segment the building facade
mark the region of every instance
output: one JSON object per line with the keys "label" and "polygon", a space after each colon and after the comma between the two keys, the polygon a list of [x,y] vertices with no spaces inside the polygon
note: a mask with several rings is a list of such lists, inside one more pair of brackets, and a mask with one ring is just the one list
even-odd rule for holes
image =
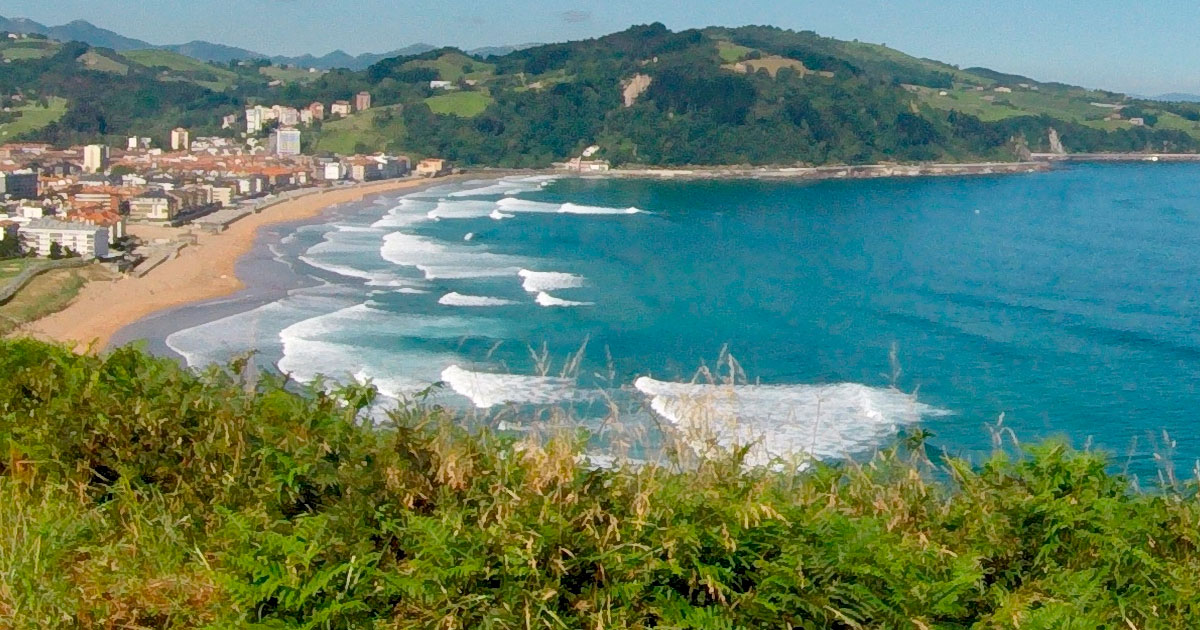
{"label": "building facade", "polygon": [[295,156],[301,154],[301,134],[300,130],[292,128],[281,128],[273,132],[271,138],[272,149],[274,154],[280,156]]}
{"label": "building facade", "polygon": [[179,210],[178,202],[164,193],[155,191],[131,199],[129,203],[129,218],[134,221],[153,222],[170,222],[174,220]]}
{"label": "building facade", "polygon": [[54,242],[65,250],[70,250],[85,258],[104,258],[109,255],[108,242],[109,230],[103,227],[82,223],[65,222],[53,219],[34,219],[21,228],[19,234],[23,248],[44,257],[52,255]]}
{"label": "building facade", "polygon": [[98,173],[102,172],[106,169],[109,155],[109,150],[107,146],[101,145],[86,145],[83,151],[83,171],[86,173]]}
{"label": "building facade", "polygon": [[355,95],[355,111],[363,111],[371,108],[372,100],[371,93],[364,91]]}
{"label": "building facade", "polygon": [[188,130],[183,128],[177,128],[171,131],[171,142],[170,146],[173,151],[188,151],[191,145],[190,138],[190,134]]}
{"label": "building facade", "polygon": [[0,173],[0,197],[8,196],[13,199],[33,199],[39,196],[39,176],[37,172],[29,170],[4,173]]}

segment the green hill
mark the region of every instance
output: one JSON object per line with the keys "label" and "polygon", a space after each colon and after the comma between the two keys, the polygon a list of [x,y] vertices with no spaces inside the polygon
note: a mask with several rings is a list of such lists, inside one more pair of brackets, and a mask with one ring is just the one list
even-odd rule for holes
{"label": "green hill", "polygon": [[359,91],[370,91],[377,106],[391,108],[381,124],[377,114],[360,114],[306,133],[309,146],[340,152],[363,148],[443,156],[465,165],[543,167],[597,144],[601,157],[617,164],[684,165],[754,164],[811,165],[842,163],[1015,160],[1025,148],[1047,151],[1049,129],[1055,129],[1069,151],[1200,151],[1200,104],[1141,101],[1120,95],[913,57],[881,45],[845,41],[770,27],[715,28],[675,32],[653,23],[595,39],[531,47],[484,60],[450,48],[382,60],[361,72],[344,70],[316,73],[275,67],[264,61],[213,65],[161,50],[115,52],[74,43],[41,47],[7,63],[0,75],[0,92],[66,98],[68,110],[57,122],[26,132],[26,138],[68,143],[131,133],[162,133],[180,124],[201,133],[220,133],[219,116],[255,103],[304,105],[352,98]]}

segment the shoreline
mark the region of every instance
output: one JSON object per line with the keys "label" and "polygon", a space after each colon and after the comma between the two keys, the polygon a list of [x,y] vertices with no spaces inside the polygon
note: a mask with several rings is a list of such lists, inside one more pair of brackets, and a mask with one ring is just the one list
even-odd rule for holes
{"label": "shoreline", "polygon": [[246,293],[259,279],[239,264],[256,250],[262,239],[262,228],[312,220],[327,214],[332,208],[374,195],[461,180],[545,175],[563,178],[602,179],[650,179],[668,181],[738,180],[769,181],[822,181],[954,176],[980,176],[1036,173],[1055,169],[1055,165],[1044,161],[952,164],[828,166],[816,167],[718,167],[617,169],[600,172],[577,172],[568,170],[495,168],[470,169],[451,176],[432,179],[405,178],[331,189],[318,189],[272,204],[229,225],[224,231],[213,234],[196,225],[177,229],[195,234],[197,240],[141,277],[127,276],[114,281],[89,283],[65,309],[29,323],[12,334],[67,344],[81,352],[99,352],[119,343],[150,339],[138,333],[145,322],[151,330],[177,328],[168,321],[187,309]]}
{"label": "shoreline", "polygon": [[454,181],[450,178],[423,179],[405,178],[331,189],[319,189],[272,205],[232,223],[224,231],[213,234],[193,227],[196,243],[188,246],[141,277],[129,275],[114,281],[88,283],[65,309],[30,323],[12,334],[70,345],[76,352],[98,352],[108,347],[110,340],[122,330],[144,319],[187,306],[228,297],[248,288],[237,270],[239,260],[255,249],[262,228],[317,218],[336,206],[357,201],[369,196]]}
{"label": "shoreline", "polygon": [[1026,161],[1020,162],[843,165],[810,167],[759,167],[727,166],[666,168],[662,167],[617,168],[606,171],[590,171],[558,170],[553,172],[567,177],[631,179],[694,180],[739,180],[804,181],[851,180],[886,178],[976,176],[1037,173],[1051,170],[1054,166],[1046,161]]}

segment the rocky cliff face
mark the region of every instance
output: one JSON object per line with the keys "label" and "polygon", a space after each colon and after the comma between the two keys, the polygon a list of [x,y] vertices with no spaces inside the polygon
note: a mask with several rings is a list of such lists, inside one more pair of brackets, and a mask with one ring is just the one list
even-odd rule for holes
{"label": "rocky cliff face", "polygon": [[1052,153],[1061,155],[1066,153],[1065,149],[1057,132],[1054,128],[1049,128],[1049,136],[1050,152]]}
{"label": "rocky cliff face", "polygon": [[652,82],[652,78],[648,75],[642,74],[638,74],[623,82],[623,92],[624,106],[629,107],[633,106],[637,100],[650,86]]}

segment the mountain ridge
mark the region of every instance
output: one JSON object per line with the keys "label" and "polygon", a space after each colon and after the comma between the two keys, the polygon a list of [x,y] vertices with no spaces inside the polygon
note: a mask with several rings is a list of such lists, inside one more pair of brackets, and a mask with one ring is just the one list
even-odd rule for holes
{"label": "mountain ridge", "polygon": [[[381,53],[367,53],[352,55],[340,49],[321,55],[307,54],[296,56],[270,55],[239,47],[199,40],[195,40],[182,44],[156,44],[123,35],[114,31],[97,26],[85,20],[75,20],[59,26],[48,26],[27,18],[7,18],[0,15],[0,31],[44,36],[59,41],[79,41],[94,47],[109,48],[119,52],[133,50],[166,50],[207,62],[228,63],[232,61],[267,59],[276,64],[328,70],[340,68],[359,71],[388,58],[417,55],[440,48],[426,43],[418,43]],[[491,46],[465,51],[474,56],[500,56],[518,50],[539,45],[533,43],[507,46]]]}

